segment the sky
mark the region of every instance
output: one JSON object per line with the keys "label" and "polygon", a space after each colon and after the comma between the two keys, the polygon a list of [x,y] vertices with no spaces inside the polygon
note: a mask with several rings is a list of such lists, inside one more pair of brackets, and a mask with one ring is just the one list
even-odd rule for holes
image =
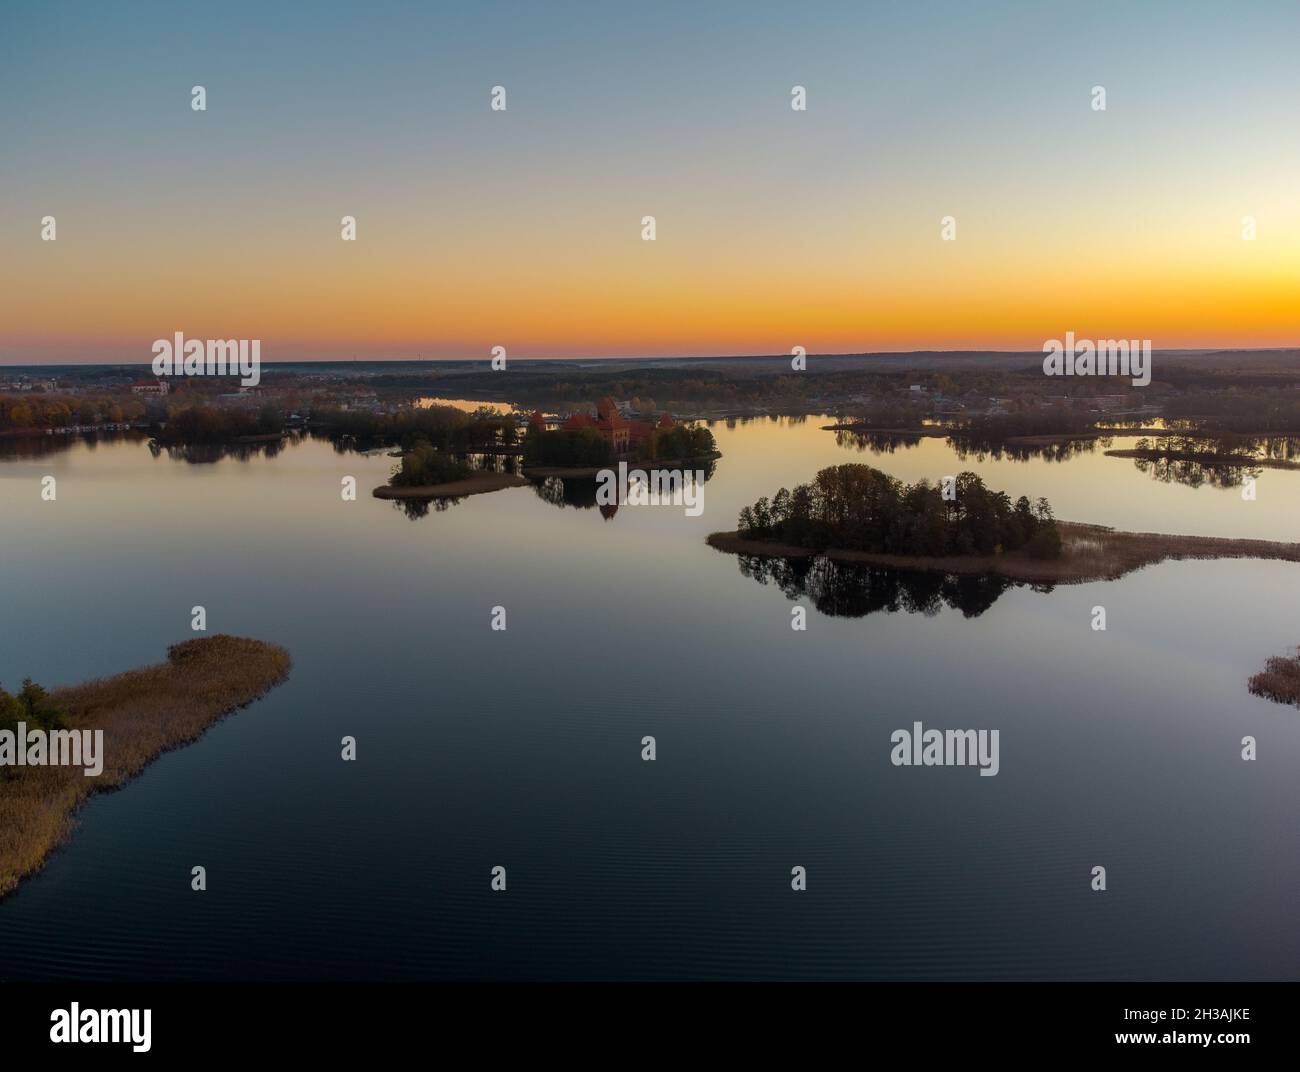
{"label": "sky", "polygon": [[[260,338],[263,360],[350,358],[485,358],[496,345],[518,358],[860,352],[878,350],[1039,349],[1047,338],[1149,338],[1155,348],[1300,345],[1300,3],[723,2],[587,3],[0,3],[0,363],[149,361],[154,338]],[[356,217],[357,241],[340,239],[343,215]],[[207,111],[191,109],[192,86],[206,87]],[[793,86],[806,87],[807,111],[791,109]],[[56,218],[56,241],[42,241],[42,217]],[[506,88],[506,111],[489,108],[496,85]],[[1093,86],[1106,87],[1106,111],[1093,110]],[[642,217],[655,216],[655,241],[642,240]],[[956,240],[941,239],[943,217],[956,219]],[[1256,239],[1242,240],[1244,216],[1256,220]]]}

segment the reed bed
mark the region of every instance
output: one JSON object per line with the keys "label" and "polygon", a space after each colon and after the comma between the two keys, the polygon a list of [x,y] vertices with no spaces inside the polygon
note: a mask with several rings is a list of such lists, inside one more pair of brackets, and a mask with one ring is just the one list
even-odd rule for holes
{"label": "reed bed", "polygon": [[1264,670],[1254,675],[1249,679],[1248,688],[1251,693],[1279,703],[1292,704],[1300,707],[1300,648],[1295,656],[1280,656],[1270,657],[1266,662]]}
{"label": "reed bed", "polygon": [[71,834],[77,809],[92,793],[119,788],[161,753],[196,740],[213,723],[259,698],[287,677],[292,662],[286,649],[260,641],[221,634],[172,645],[164,663],[52,691],[52,699],[65,712],[68,729],[103,731],[104,768],[98,777],[86,777],[79,766],[0,767],[0,897],[12,891],[22,879],[38,870],[50,853]]}

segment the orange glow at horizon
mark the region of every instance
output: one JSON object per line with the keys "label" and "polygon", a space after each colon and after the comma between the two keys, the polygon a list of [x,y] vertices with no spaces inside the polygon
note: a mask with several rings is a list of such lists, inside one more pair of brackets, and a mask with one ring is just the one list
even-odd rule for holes
{"label": "orange glow at horizon", "polygon": [[[315,37],[255,6],[131,20],[102,5],[68,19],[33,8],[22,20],[63,43],[58,50],[16,50],[0,68],[3,194],[0,198],[0,361],[146,361],[156,337],[261,338],[264,359],[485,357],[498,344],[517,357],[674,356],[939,349],[1037,350],[1059,336],[1149,338],[1155,348],[1300,347],[1300,216],[1295,211],[1300,142],[1289,136],[1299,84],[1292,61],[1300,9],[1275,4],[1248,19],[1214,5],[980,6],[956,4],[940,19],[924,5],[844,5],[837,19],[699,16],[689,5],[644,19],[614,9],[590,12],[584,34],[553,34],[556,16],[542,4],[451,19],[420,5],[379,18],[360,5]],[[187,88],[209,67],[210,108],[193,111]],[[497,77],[512,82],[509,110],[493,112],[486,91]],[[790,85],[808,86],[808,109],[791,109]],[[41,241],[45,215],[58,217],[58,241]],[[237,76],[224,68],[225,47],[244,56]],[[1107,85],[1108,108],[1095,110],[1090,86]],[[643,216],[655,216],[656,241],[641,241]],[[356,241],[339,234],[343,216],[356,217]],[[946,218],[956,220],[956,240],[941,237]]]}
{"label": "orange glow at horizon", "polygon": [[[30,349],[41,359],[54,361],[62,348],[103,352],[102,360],[148,360],[150,341],[180,331],[192,337],[261,338],[265,360],[329,357],[484,357],[498,344],[515,357],[658,356],[781,354],[798,344],[813,353],[938,349],[1039,351],[1044,340],[1063,336],[1149,338],[1155,348],[1289,347],[1300,342],[1300,223],[1273,227],[1256,242],[1240,241],[1234,219],[1217,219],[1212,233],[1200,209],[1163,221],[1160,233],[1096,229],[1090,214],[1053,223],[1030,219],[995,228],[968,218],[954,243],[940,241],[938,220],[915,217],[804,232],[778,213],[755,217],[748,226],[732,211],[714,215],[696,206],[659,219],[659,239],[641,242],[638,221],[599,208],[582,218],[533,217],[514,209],[494,222],[475,216],[441,224],[363,218],[359,242],[343,243],[334,229],[297,216],[281,221],[250,216],[233,228],[196,223],[179,210],[162,221],[100,220],[75,237],[32,247],[0,261],[0,349],[11,362]],[[125,246],[119,232],[129,224],[141,239]]]}

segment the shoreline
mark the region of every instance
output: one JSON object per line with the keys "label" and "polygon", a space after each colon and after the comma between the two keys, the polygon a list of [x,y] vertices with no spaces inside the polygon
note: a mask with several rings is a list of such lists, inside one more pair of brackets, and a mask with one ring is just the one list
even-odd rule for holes
{"label": "shoreline", "polygon": [[513,474],[489,472],[476,472],[461,480],[432,485],[398,486],[382,485],[373,489],[371,494],[376,498],[390,500],[457,497],[488,493],[508,488],[527,486],[528,481]]}
{"label": "shoreline", "polygon": [[1112,449],[1104,452],[1106,456],[1154,461],[1193,462],[1211,466],[1239,466],[1249,468],[1269,468],[1285,470],[1300,470],[1300,462],[1285,459],[1252,457],[1243,455],[1207,452],[1152,449]]}
{"label": "shoreline", "polygon": [[1007,437],[1002,442],[1009,445],[1032,447],[1044,447],[1077,442],[1094,442],[1104,439],[1111,439],[1122,436],[1144,436],[1153,437],[1179,434],[1166,429],[1150,428],[1120,428],[1078,433],[1065,433],[1031,434]]}
{"label": "shoreline", "polygon": [[928,426],[917,428],[909,428],[870,426],[859,423],[849,422],[820,426],[822,431],[843,431],[859,434],[873,434],[917,438],[945,438],[952,434],[952,429],[936,426]]}
{"label": "shoreline", "polygon": [[523,466],[523,472],[526,477],[588,479],[596,479],[602,471],[616,471],[621,460],[626,462],[629,472],[638,469],[644,470],[670,468],[685,468],[698,463],[715,461],[721,458],[721,453],[716,451],[710,454],[683,458],[667,459],[642,459],[634,461],[619,459],[607,464],[591,467],[539,466]]}
{"label": "shoreline", "polygon": [[0,831],[0,900],[43,867],[52,852],[65,843],[73,832],[77,812],[93,794],[121,788],[163,753],[198,740],[210,726],[260,698],[286,678],[292,665],[288,652],[275,644],[220,633],[170,646],[166,662],[50,691],[50,699],[64,712],[67,730],[103,732],[103,770],[95,777],[86,777],[80,766],[0,766],[0,813],[6,817]]}
{"label": "shoreline", "polygon": [[[1196,428],[1112,427],[1076,432],[1026,434],[988,437],[989,443],[1005,446],[1046,447],[1077,442],[1091,442],[1122,437],[1180,437],[1196,439],[1226,439],[1244,442],[1261,439],[1297,438],[1296,433],[1278,432],[1247,433]],[[984,433],[955,426],[927,426],[906,428],[865,425],[859,422],[839,422],[821,426],[821,430],[852,433],[885,435],[915,439],[930,438],[981,438]],[[1211,451],[1175,460],[1196,460],[1214,464],[1240,464],[1240,459],[1235,455],[1215,456]],[[1121,457],[1137,457],[1145,455],[1126,451],[1107,450],[1105,454]],[[1300,468],[1300,463],[1283,463],[1273,466],[1279,468]],[[1151,453],[1166,456],[1167,452],[1154,447]]]}
{"label": "shoreline", "polygon": [[[1163,436],[1189,433],[1165,429],[1140,427],[1101,429],[1077,432],[1045,433],[1012,435],[1003,437],[1003,442],[1030,443],[1053,443],[1080,440],[1089,440],[1119,436]],[[859,422],[845,422],[822,426],[821,430],[898,435],[903,436],[944,438],[972,434],[971,430],[959,426],[929,425],[918,427],[883,427],[863,424]]]}
{"label": "shoreline", "polygon": [[1126,574],[1166,560],[1238,558],[1265,559],[1300,562],[1300,544],[1258,540],[1124,532],[1104,526],[1057,521],[1062,540],[1062,555],[1056,559],[1034,559],[1020,552],[978,556],[910,556],[829,548],[815,549],[749,539],[734,531],[711,533],[705,542],[722,553],[787,559],[823,557],[835,561],[903,570],[970,575],[994,575],[1025,583],[1046,584],[1073,584],[1118,579]]}

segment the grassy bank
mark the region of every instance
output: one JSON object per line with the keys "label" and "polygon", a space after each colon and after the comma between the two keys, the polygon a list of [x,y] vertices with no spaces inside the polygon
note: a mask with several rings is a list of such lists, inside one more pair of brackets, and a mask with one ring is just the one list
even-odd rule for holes
{"label": "grassy bank", "polygon": [[1300,562],[1300,544],[1257,540],[1120,532],[1107,527],[1060,521],[1056,523],[1063,541],[1060,558],[1037,560],[1020,551],[1003,554],[930,557],[799,547],[746,538],[735,532],[712,533],[706,540],[712,547],[727,553],[768,557],[808,557],[824,554],[830,559],[907,570],[930,571],[967,575],[996,575],[1031,583],[1074,583],[1116,579],[1130,572],[1169,559],[1257,558]]}
{"label": "grassy bank", "polygon": [[52,850],[70,836],[75,811],[93,792],[117,789],[163,752],[195,740],[214,722],[257,699],[288,676],[291,659],[283,647],[227,634],[189,640],[171,647],[164,663],[52,691],[49,698],[63,711],[68,729],[103,731],[104,768],[98,777],[86,777],[79,766],[0,767],[0,897],[12,891],[23,878],[39,869]]}

